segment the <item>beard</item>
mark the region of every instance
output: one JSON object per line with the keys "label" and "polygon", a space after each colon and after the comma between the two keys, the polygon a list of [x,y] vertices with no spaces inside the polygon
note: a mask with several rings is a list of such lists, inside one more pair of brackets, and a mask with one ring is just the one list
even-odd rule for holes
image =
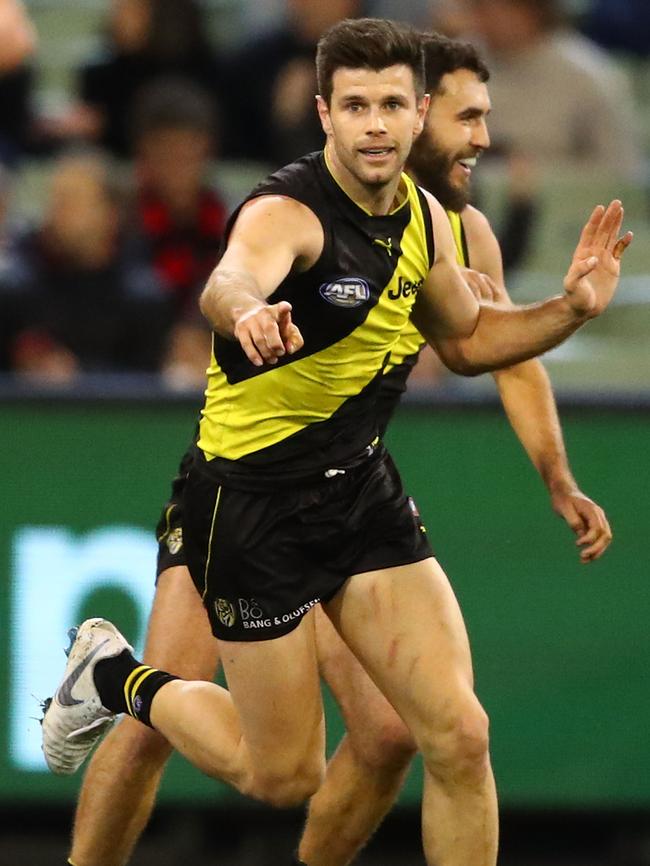
{"label": "beard", "polygon": [[451,173],[460,155],[456,154],[452,156],[438,148],[434,142],[426,138],[426,132],[414,142],[408,161],[407,167],[414,175],[417,183],[433,194],[445,209],[460,213],[469,204],[471,197],[469,183],[462,186],[455,186],[450,179]]}

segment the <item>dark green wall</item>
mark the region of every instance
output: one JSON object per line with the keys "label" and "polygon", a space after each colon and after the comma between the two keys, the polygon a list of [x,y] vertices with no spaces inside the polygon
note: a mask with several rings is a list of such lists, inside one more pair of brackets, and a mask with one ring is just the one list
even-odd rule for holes
{"label": "dark green wall", "polygon": [[[605,506],[614,529],[613,547],[599,563],[580,566],[570,531],[552,512],[542,486],[498,409],[407,409],[397,417],[389,437],[391,449],[421,510],[440,561],[450,577],[464,611],[473,648],[478,692],[492,718],[493,759],[503,802],[510,805],[650,806],[650,624],[649,551],[650,474],[649,469],[650,415],[589,409],[563,412],[567,443],[575,472],[585,492]],[[72,405],[3,407],[0,428],[0,465],[3,499],[0,527],[0,567],[4,582],[0,599],[0,797],[67,798],[76,790],[80,779],[59,779],[40,772],[16,773],[7,756],[7,723],[10,658],[8,648],[10,548],[17,526],[66,526],[81,534],[111,523],[153,528],[179,456],[193,430],[193,410],[178,406]],[[171,798],[218,797],[225,791],[177,759],[166,777],[164,795]],[[123,594],[86,598],[80,616],[99,602],[134,637],[142,625],[133,604],[125,608]],[[405,803],[419,798],[417,769],[404,794]],[[330,746],[341,733],[334,717],[330,729]],[[153,564],[142,580],[152,581]]]}

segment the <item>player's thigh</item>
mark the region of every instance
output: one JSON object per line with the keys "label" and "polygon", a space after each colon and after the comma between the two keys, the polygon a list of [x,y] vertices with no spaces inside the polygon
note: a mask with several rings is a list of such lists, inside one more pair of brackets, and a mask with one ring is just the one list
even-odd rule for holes
{"label": "player's thigh", "polygon": [[144,663],[163,669],[190,680],[212,680],[216,671],[219,658],[217,641],[212,634],[207,614],[186,566],[180,565],[165,569],[158,578],[147,631],[144,655]]}
{"label": "player's thigh", "polygon": [[373,681],[350,649],[338,633],[327,615],[320,606],[315,609],[317,647],[320,672],[330,689],[341,711],[350,740],[357,756],[366,763],[374,765],[393,762],[407,757],[416,747],[408,729],[399,715]]}
{"label": "player's thigh", "polygon": [[315,646],[313,610],[305,616],[297,627],[284,636],[264,641],[219,641],[222,664],[230,692],[239,716],[242,735],[253,766],[262,767],[269,774],[287,775],[308,765],[310,769],[320,772],[324,763],[324,722]]}
{"label": "player's thigh", "polygon": [[454,716],[473,711],[475,702],[470,648],[461,612],[446,575],[434,558],[412,564],[353,576],[326,607],[327,612],[346,642],[409,727],[419,746],[422,737],[429,734],[432,725],[444,728],[455,723]]}

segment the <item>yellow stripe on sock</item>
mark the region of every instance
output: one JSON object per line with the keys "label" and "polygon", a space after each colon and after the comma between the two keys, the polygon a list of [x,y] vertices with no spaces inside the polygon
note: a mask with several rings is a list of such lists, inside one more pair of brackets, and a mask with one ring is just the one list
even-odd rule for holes
{"label": "yellow stripe on sock", "polygon": [[133,708],[133,702],[137,694],[139,688],[145,679],[154,673],[159,672],[154,668],[150,668],[140,675],[130,690],[130,701],[126,703],[131,706],[130,715],[135,715]]}
{"label": "yellow stripe on sock", "polygon": [[128,713],[133,715],[133,713],[129,698],[130,686],[131,682],[143,671],[150,670],[149,666],[145,665],[140,665],[133,670],[126,679],[124,686],[124,695]]}

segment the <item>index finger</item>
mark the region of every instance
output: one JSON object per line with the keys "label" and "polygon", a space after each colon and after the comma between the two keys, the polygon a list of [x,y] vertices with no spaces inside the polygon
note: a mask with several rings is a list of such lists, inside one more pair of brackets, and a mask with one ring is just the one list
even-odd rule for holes
{"label": "index finger", "polygon": [[[278,357],[285,354],[284,344],[279,323],[276,323],[273,319],[260,324],[260,328],[263,340],[270,356],[265,359],[269,361],[269,357]],[[261,354],[265,355],[263,349]]]}

